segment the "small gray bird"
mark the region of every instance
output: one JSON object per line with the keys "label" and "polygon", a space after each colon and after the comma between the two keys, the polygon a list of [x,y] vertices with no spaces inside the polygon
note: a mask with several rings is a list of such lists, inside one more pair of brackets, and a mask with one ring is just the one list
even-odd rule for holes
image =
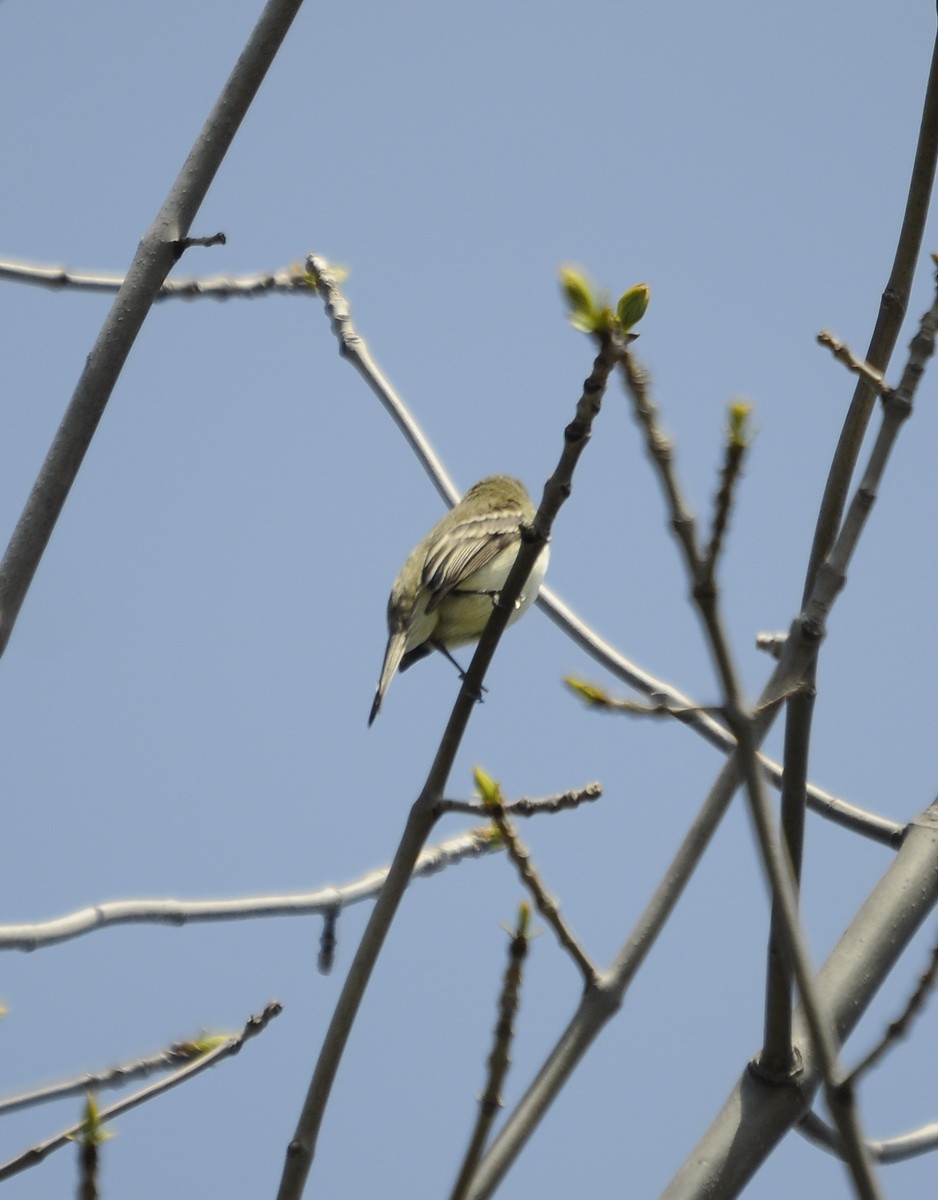
{"label": "small gray bird", "polygon": [[[448,650],[480,639],[500,592],[506,581],[521,544],[520,526],[532,522],[536,511],[522,483],[508,476],[491,476],[475,484],[410,553],[394,582],[387,606],[388,641],[368,725],[372,725],[393,676],[436,649],[452,660]],[[549,549],[546,545],[537,559],[509,623],[516,621],[535,600],[548,565]]]}

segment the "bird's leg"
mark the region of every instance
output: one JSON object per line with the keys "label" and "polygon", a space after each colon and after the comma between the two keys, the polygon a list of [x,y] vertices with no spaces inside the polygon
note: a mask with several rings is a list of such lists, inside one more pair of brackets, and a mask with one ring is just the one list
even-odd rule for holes
{"label": "bird's leg", "polygon": [[[434,641],[424,644],[432,644],[432,647],[440,652],[457,670],[460,680],[465,681],[466,673],[444,644]],[[479,703],[483,702],[483,695],[477,695],[476,698]],[[481,690],[484,694],[488,689],[483,685]]]}

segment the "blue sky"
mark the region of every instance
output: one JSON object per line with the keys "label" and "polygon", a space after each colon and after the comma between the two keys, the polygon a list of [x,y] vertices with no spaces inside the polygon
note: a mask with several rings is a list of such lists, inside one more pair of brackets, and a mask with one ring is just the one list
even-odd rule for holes
{"label": "blue sky", "polygon": [[[755,694],[769,670],[754,635],[787,626],[799,603],[815,511],[853,384],[813,339],[826,326],[863,352],[892,260],[934,32],[934,6],[921,4],[660,5],[360,3],[304,6],[192,229],[227,233],[227,246],[190,251],[180,274],[236,274],[283,267],[315,250],[350,270],[345,289],[361,332],[462,488],[496,470],[521,476],[536,496],[555,464],[592,350],[565,322],[555,278],[560,262],[579,262],[613,292],[647,279],[653,295],[639,343],[695,509],[709,512],[727,400],[751,399],[757,428],[724,560],[725,607],[745,684]],[[365,725],[384,646],[386,593],[402,559],[443,508],[400,436],[337,350],[317,299],[276,297],[158,305],[135,346],[37,575],[0,668],[7,827],[2,921],[34,920],[124,895],[206,897],[308,889],[348,880],[389,859],[457,691],[451,667],[433,659],[394,682],[375,727]],[[105,1149],[104,1194],[272,1194],[320,1039],[366,915],[361,906],[343,915],[335,973],[316,974],[318,921],[295,918],[172,930],[120,928],[3,963],[5,1090],[126,1060],[207,1028],[233,1028],[276,996],[285,1015],[236,1059],[123,1120]],[[260,9],[244,0],[150,6],[4,3],[0,8],[3,256],[122,272],[161,203]],[[744,811],[735,804],[643,974],[498,1193],[510,1200],[592,1192],[655,1195],[680,1164],[760,1040],[767,900]],[[411,889],[380,961],[327,1116],[310,1195],[446,1194],[474,1112],[519,885],[505,860],[468,863]],[[525,825],[523,837],[582,940],[605,963],[623,941],[718,769],[719,756],[685,729],[584,712],[558,684],[569,671],[609,681],[536,611],[504,639],[453,774],[451,792],[466,799],[479,762],[513,795],[539,795],[601,779],[606,798],[586,809]],[[934,798],[935,388],[930,375],[897,450],[822,653],[811,778],[838,795],[904,821]],[[622,394],[611,390],[554,533],[549,583],[624,654],[705,702],[716,688],[657,491]],[[0,283],[1,537],[12,529],[110,300]],[[809,818],[804,913],[819,962],[889,862],[889,852]],[[533,943],[506,1100],[515,1101],[577,1003],[579,980],[546,931]],[[934,1118],[935,1009],[862,1089],[868,1130],[881,1137]],[[839,1165],[792,1136],[746,1193],[850,1195]],[[904,959],[850,1051],[865,1049],[896,1011],[926,960],[927,936]],[[70,1121],[74,1104],[3,1121],[0,1158]],[[73,1157],[67,1151],[5,1186],[28,1200],[73,1186]],[[888,1194],[921,1194],[935,1167],[927,1158],[885,1172]],[[903,347],[931,293],[925,267],[917,278]]]}

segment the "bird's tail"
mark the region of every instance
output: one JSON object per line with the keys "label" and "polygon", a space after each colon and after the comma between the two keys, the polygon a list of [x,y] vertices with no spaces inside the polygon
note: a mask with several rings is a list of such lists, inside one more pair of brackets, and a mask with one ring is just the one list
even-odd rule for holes
{"label": "bird's tail", "polygon": [[400,664],[405,651],[406,641],[406,633],[397,631],[389,636],[384,659],[373,703],[368,721],[369,728],[374,721],[380,709],[385,694]]}

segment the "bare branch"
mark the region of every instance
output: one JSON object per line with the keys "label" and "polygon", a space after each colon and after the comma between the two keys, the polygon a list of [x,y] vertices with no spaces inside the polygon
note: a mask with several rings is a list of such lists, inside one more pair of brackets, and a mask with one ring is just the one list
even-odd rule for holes
{"label": "bare branch", "polygon": [[[909,831],[888,868],[818,974],[821,1002],[832,1015],[841,1043],[857,1024],[879,987],[938,900],[938,802],[910,823]],[[578,1008],[483,1159],[470,1190],[471,1200],[483,1200],[491,1196],[573,1070],[621,1003],[624,992],[646,956],[696,860],[715,828],[712,811],[720,797],[717,783],[637,925],[600,988],[585,994]],[[718,1199],[737,1196],[786,1131],[802,1116],[819,1082],[819,1072],[802,1016],[796,1013],[795,1035],[802,1050],[802,1073],[796,1086],[777,1086],[746,1069],[715,1120],[663,1194],[661,1200],[698,1200],[702,1194]],[[731,772],[732,761],[724,767],[721,778]]]}
{"label": "bare branch", "polygon": [[876,498],[884,471],[902,425],[911,413],[914,397],[928,360],[934,353],[936,331],[938,327],[938,288],[931,307],[921,318],[918,331],[910,344],[909,355],[898,386],[883,395],[883,418],[860,483],[854,493],[839,533],[830,553],[817,572],[815,586],[805,608],[805,619],[822,632],[835,597],[845,585],[847,569]]}
{"label": "bare branch", "polygon": [[340,909],[337,906],[328,910],[324,913],[323,924],[320,940],[320,949],[317,964],[319,972],[324,975],[331,974],[337,942],[336,931]]}
{"label": "bare branch", "polygon": [[176,239],[174,245],[177,257],[181,257],[185,250],[195,247],[201,247],[205,248],[220,245],[227,245],[227,237],[222,231],[212,235],[197,237],[192,236]]}
{"label": "bare branch", "polygon": [[[374,898],[381,892],[388,875],[388,867],[369,872],[346,885],[325,887],[314,892],[211,900],[127,900],[104,902],[47,921],[0,926],[0,950],[15,949],[31,951],[111,926],[125,924],[163,924],[177,926],[188,924],[279,916],[307,916],[315,913],[326,917],[340,908]],[[426,877],[466,859],[498,851],[500,847],[493,845],[488,826],[446,840],[421,851],[414,868],[413,878]]]}
{"label": "bare branch", "polygon": [[146,1058],[142,1058],[94,1073],[89,1072],[73,1078],[0,1099],[0,1114],[16,1111],[41,1104],[59,1100],[67,1096],[78,1095],[110,1088],[120,1087],[137,1078],[144,1078],[152,1074],[168,1070],[201,1057],[206,1051],[198,1040],[173,1044],[165,1050]]}
{"label": "bare branch", "polygon": [[[540,798],[522,798],[502,805],[507,816],[527,817],[573,809],[583,803],[595,801],[602,796],[602,785],[594,782],[582,788]],[[481,804],[447,799],[441,801],[441,811],[459,813],[476,816],[487,816],[487,809]]]}
{"label": "bare branch", "polygon": [[510,858],[517,868],[520,878],[532,897],[538,911],[554,932],[559,942],[573,960],[582,974],[587,987],[594,987],[598,981],[598,970],[560,913],[559,905],[546,888],[531,860],[530,852],[517,835],[501,804],[494,804],[486,807],[502,837]]}
{"label": "bare branch", "polygon": [[921,1013],[938,977],[938,943],[932,949],[930,963],[919,979],[900,1016],[890,1023],[879,1042],[861,1061],[851,1072],[850,1081],[855,1085],[865,1073],[878,1063],[891,1047],[907,1035],[914,1020]]}
{"label": "bare branch", "polygon": [[[490,1196],[595,1038],[623,1001],[625,991],[653,945],[719,825],[739,784],[744,765],[738,752],[729,757],[635,927],[595,989],[590,990],[528,1090],[510,1116],[481,1163],[470,1194],[474,1200]],[[754,708],[751,747],[754,752],[771,727],[781,699],[799,687],[815,658],[828,615],[840,589],[831,588],[821,572],[804,611],[793,620],[780,657]],[[724,1140],[731,1129],[734,1138],[739,1126],[739,1097],[734,1096],[709,1133],[720,1151],[703,1150],[695,1168],[679,1175],[682,1187],[701,1172],[700,1163],[707,1162],[708,1178],[728,1178],[737,1165],[728,1163]],[[832,552],[843,572],[852,556],[863,522],[842,531]],[[871,452],[871,465],[876,462],[880,471],[893,440],[890,436],[884,448],[878,439]],[[806,1047],[801,1050],[802,1063],[808,1055],[813,1063],[815,1088],[821,1068]],[[916,825],[916,821],[904,829],[900,841],[903,850]],[[691,1196],[693,1192],[675,1191],[667,1200]],[[800,1107],[789,1116],[788,1126],[801,1115]],[[773,1116],[780,1110],[767,1105]],[[803,1025],[798,1036],[805,1037]]]}
{"label": "bare branch", "polygon": [[[648,394],[646,375],[641,369],[629,369],[630,353],[622,366],[637,421],[644,431],[651,458],[668,503],[671,525],[683,557],[693,599],[723,691],[727,721],[736,736],[740,768],[755,829],[760,856],[769,881],[784,952],[795,975],[825,1087],[825,1094],[845,1149],[845,1158],[860,1200],[879,1200],[880,1192],[871,1159],[866,1151],[851,1085],[839,1063],[837,1041],[829,1016],[822,1006],[798,909],[798,882],[775,831],[756,754],[756,714],[747,710],[721,612],[718,588],[712,571],[720,542],[716,522],[710,549],[704,558],[697,549],[693,526],[687,523],[681,491],[671,456],[654,452],[663,439],[658,423],[657,411]],[[724,489],[729,492],[729,480],[736,477],[746,442],[743,436],[732,439],[724,472]]]}
{"label": "bare branch", "polygon": [[720,474],[720,484],[715,498],[710,540],[698,573],[702,583],[706,584],[713,579],[718,559],[722,551],[736,487],[741,474],[743,461],[748,449],[750,433],[748,428],[751,405],[738,400],[730,406],[730,419],[724,451],[724,461]]}
{"label": "bare branch", "polygon": [[[915,269],[918,262],[938,158],[938,41],[936,37],[923,104],[922,115],[905,208],[890,276],[883,292],[877,317],[865,359],[870,368],[885,373],[897,341],[907,311]],[[807,571],[804,593],[805,602],[813,590],[816,573],[831,549],[837,536],[849,489],[872,412],[876,393],[866,378],[861,376],[857,383],[833,459],[821,504]]]}
{"label": "bare branch", "polygon": [[[803,589],[804,608],[817,592],[818,574],[828,566],[836,543],[843,535],[842,516],[868,425],[907,310],[915,268],[919,255],[938,158],[938,37],[936,33],[918,138],[904,213],[889,281],[882,295],[874,329],[831,464],[816,523]],[[781,825],[784,842],[796,876],[800,876],[806,805],[811,803],[808,782],[808,759],[814,707],[815,664],[810,665],[804,680],[808,690],[787,704],[784,750],[785,767],[781,803]],[[790,973],[778,954],[778,913],[773,910],[770,930],[765,1009],[764,1060],[769,1071],[792,1067],[792,994]],[[827,341],[851,368],[861,365],[851,354]]]}
{"label": "bare branch", "polygon": [[788,635],[786,631],[778,631],[774,633],[761,633],[756,636],[756,648],[774,658],[776,661],[780,658],[783,647]]}
{"label": "bare branch", "polygon": [[131,348],[161,286],[177,259],[177,244],[186,237],[206,193],[250,105],[303,0],[268,0],[250,37],[155,220],[142,239],[126,277],[95,342],[0,565],[0,655],[5,649],[20,609],[41,558]]}
{"label": "bare branch", "polygon": [[874,390],[875,394],[880,394],[888,389],[883,372],[864,361],[859,359],[852,353],[847,345],[826,330],[818,333],[817,338],[819,344],[830,349],[835,359],[847,366],[850,371],[864,379]]}
{"label": "bare branch", "polygon": [[524,962],[527,955],[530,938],[528,933],[529,913],[527,904],[521,904],[515,932],[511,940],[503,984],[498,1006],[499,1018],[494,1031],[494,1039],[488,1062],[488,1072],[485,1087],[479,1099],[479,1111],[466,1152],[451,1195],[451,1200],[464,1200],[473,1173],[482,1155],[495,1119],[502,1106],[501,1092],[510,1064],[510,1050],[514,1035],[514,1020],[519,1004]]}
{"label": "bare branch", "polygon": [[[907,1133],[886,1139],[868,1139],[866,1144],[872,1157],[884,1164],[890,1164],[935,1151],[938,1147],[938,1122],[931,1122]],[[840,1157],[841,1153],[841,1142],[838,1133],[813,1112],[807,1112],[796,1125],[797,1131],[816,1145]]]}
{"label": "bare branch", "polygon": [[[196,278],[167,278],[160,286],[153,300],[211,298],[221,300],[231,298],[249,298],[274,293],[314,298],[316,293],[309,283],[308,275],[302,266],[295,264],[277,271],[260,272],[238,277],[219,276]],[[0,278],[56,290],[74,290],[109,293],[117,293],[126,281],[124,275],[101,272],[76,272],[60,266],[56,267],[0,259]]]}
{"label": "bare branch", "polygon": [[[264,1030],[272,1019],[283,1010],[279,1002],[270,1002],[262,1012],[251,1017],[240,1034],[225,1041],[219,1046],[161,1080],[100,1111],[98,1118],[102,1123],[113,1119],[199,1074],[220,1061],[237,1053],[246,1042]],[[0,1183],[27,1168],[42,1162],[50,1153],[69,1144],[82,1130],[83,1122],[78,1122],[43,1142],[36,1144],[22,1154],[0,1166]]]}
{"label": "bare branch", "polygon": [[[618,678],[651,698],[654,704],[666,697],[674,717],[692,728],[710,744],[726,753],[731,753],[736,744],[733,736],[725,727],[704,712],[704,708],[667,683],[647,673],[629,660],[613,645],[602,638],[548,587],[542,586],[537,603],[571,640]],[[807,792],[809,806],[820,815],[857,833],[895,849],[901,842],[906,826],[856,806],[814,785],[810,785]],[[781,765],[764,755],[760,755],[760,765],[775,788],[782,787],[783,773]],[[776,636],[782,646],[788,637],[788,632]],[[767,704],[771,698],[767,694],[763,698]]]}
{"label": "bare branch", "polygon": [[308,275],[324,302],[333,332],[339,344],[341,356],[350,362],[389,414],[402,433],[444,501],[451,507],[459,500],[460,494],[423,432],[372,357],[366,343],[353,326],[348,302],[341,291],[335,270],[323,257],[311,253],[307,259]]}
{"label": "bare branch", "polygon": [[[319,1054],[293,1139],[289,1143],[277,1200],[299,1200],[313,1160],[321,1122],[351,1028],[375,964],[421,848],[436,820],[447,781],[490,663],[533,566],[549,538],[553,520],[570,493],[573,473],[589,440],[611,372],[622,352],[618,337],[608,333],[600,339],[600,347],[577,404],[574,417],[564,432],[563,446],[557,466],[547,482],[531,527],[524,534],[519,552],[472,659],[423,788],[412,807],[385,885],[378,897],[352,963]],[[329,267],[310,255],[309,268],[331,306],[335,300],[322,275]],[[384,380],[364,358],[362,372],[380,395],[386,390]],[[341,315],[330,307],[334,329],[341,326]]]}
{"label": "bare branch", "polygon": [[697,538],[696,521],[680,489],[673,468],[673,443],[660,424],[656,407],[651,394],[648,372],[632,354],[626,354],[620,365],[627,390],[632,399],[638,423],[645,435],[646,453],[655,468],[666,499],[671,526],[687,562],[693,563],[695,574],[701,559]]}
{"label": "bare branch", "polygon": [[[451,507],[459,498],[459,492],[447,475],[423,430],[376,364],[364,340],[352,324],[348,303],[341,291],[334,271],[322,257],[309,255],[308,268],[324,301],[343,357],[348,358],[398,426],[440,495]],[[666,682],[642,670],[591,628],[547,585],[542,585],[536,603],[573,642],[614,676],[656,701],[665,696],[679,719],[720,750],[730,754],[736,743],[727,728],[707,715],[705,709]],[[905,826],[864,810],[813,785],[808,790],[809,805],[823,817],[894,849],[900,842]],[[783,773],[781,765],[762,755],[759,759],[775,787],[781,787]]]}

